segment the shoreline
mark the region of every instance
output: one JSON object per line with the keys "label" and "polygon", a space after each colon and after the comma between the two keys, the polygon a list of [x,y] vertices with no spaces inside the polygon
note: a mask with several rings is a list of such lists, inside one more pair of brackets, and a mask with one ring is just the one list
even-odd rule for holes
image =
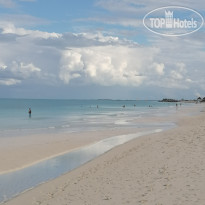
{"label": "shoreline", "polygon": [[[1,175],[17,171],[22,170],[26,168],[30,167],[37,164],[51,159],[54,158],[68,154],[72,152],[77,151],[95,144],[107,139],[109,139],[113,137],[135,135],[137,131],[137,133],[145,132],[149,132],[151,130],[149,129],[143,129],[143,131],[140,130],[142,129],[131,129],[124,134],[116,135],[116,133],[122,132],[118,129],[115,133],[108,137],[106,137],[100,140],[94,141],[92,141],[86,144],[84,144],[81,146],[79,146],[71,148],[70,149],[63,152],[60,152],[56,154],[50,155],[47,157],[41,159],[37,161],[34,161],[29,164],[25,164],[22,166],[17,167],[13,169],[11,169],[4,171],[0,171],[0,175]],[[159,131],[153,131],[153,133],[157,132]],[[166,128],[169,129],[173,129],[171,128]],[[141,136],[142,135],[138,136],[141,137]]]}
{"label": "shoreline", "polygon": [[[205,117],[202,111],[199,115],[183,117],[180,121],[178,127],[159,133],[148,135],[138,138],[116,147],[102,155],[68,173],[28,191],[5,203],[7,205],[19,205],[24,203],[29,204],[47,204],[51,205],[58,204],[94,204],[120,204],[124,203],[137,204],[166,204],[170,205],[177,204],[193,204],[194,199],[189,197],[193,196],[192,191],[197,197],[198,204],[202,205],[204,193],[198,190],[201,186],[204,188],[203,178],[205,174],[203,171],[198,177],[198,171],[194,169],[197,163],[198,170],[205,170],[205,160],[197,157],[203,154],[202,150],[195,148],[194,142],[200,139],[205,144],[204,134],[205,126],[203,122]],[[185,189],[186,186],[190,187],[194,186],[199,187],[196,189]],[[183,195],[186,195],[187,200],[182,201]],[[193,178],[194,181],[187,182],[185,181]],[[197,145],[200,146],[200,140]],[[178,197],[178,203],[176,200]]]}
{"label": "shoreline", "polygon": [[[165,128],[163,129],[159,129],[149,130],[132,134],[116,136],[104,139],[93,144],[69,152],[59,156],[48,159],[29,167],[11,173],[7,173],[0,176],[0,188],[2,191],[0,194],[0,202],[8,201],[4,199],[11,199],[18,195],[38,186],[39,185],[45,183],[73,170],[87,163],[117,147],[137,138],[156,133],[163,132],[163,131],[172,128]],[[10,180],[12,177],[12,181]]]}
{"label": "shoreline", "polygon": [[[34,135],[25,142],[25,137],[16,139],[17,140],[24,143],[20,148],[18,143],[16,147],[11,146],[0,150],[0,162],[2,166],[0,168],[0,175],[23,169],[36,164],[40,162],[45,161],[52,158],[63,155],[65,154],[82,148],[93,144],[105,139],[115,136],[133,134],[137,132],[143,131],[146,129],[132,128],[125,128],[119,129],[113,129],[97,131],[90,131],[81,133],[81,132],[76,133],[62,134],[56,134],[50,138],[49,135]],[[4,139],[11,142],[16,145],[15,138]],[[22,157],[28,154],[28,159]],[[44,137],[45,140],[41,141],[41,138]],[[38,144],[35,142],[39,140]],[[5,162],[5,155],[7,159]],[[50,142],[50,145],[47,143]]]}
{"label": "shoreline", "polygon": [[[138,132],[147,130],[147,127],[142,128],[134,127],[127,127],[117,128],[116,127],[102,130],[87,131],[68,133],[62,133],[34,134],[29,136],[12,137],[4,138],[0,138],[0,174],[2,174],[22,169],[30,166],[53,157],[58,156],[94,143],[107,138],[120,135],[133,134]],[[174,123],[176,124],[183,115],[189,113],[194,113],[199,112],[202,106],[195,106],[193,107],[185,107],[181,108],[175,113],[169,114],[167,117],[163,116],[152,116],[137,118],[131,122],[136,124],[136,125],[140,123],[145,124],[153,124],[158,123],[159,125],[165,123]],[[149,125],[148,128],[153,128]],[[8,159],[5,161],[5,157]]]}
{"label": "shoreline", "polygon": [[[184,124],[179,119],[181,118],[185,119],[185,122],[187,118],[189,118],[193,119],[201,116],[204,113],[199,113],[199,115],[195,116],[189,116],[185,117],[182,115],[183,116],[178,116],[177,118],[179,117],[177,125],[178,123],[179,125],[180,126],[172,129],[170,130],[175,130],[180,129],[181,123]],[[94,162],[92,161],[98,161],[98,158],[100,158],[104,156],[105,155],[107,155],[107,153],[103,154],[102,156],[98,157],[82,166],[81,166],[70,172],[66,174],[65,175],[69,175],[69,173],[75,172],[75,170],[81,169],[82,167],[82,170],[84,166],[88,166],[86,165]],[[150,135],[149,133],[149,135],[141,137],[137,139],[131,140],[131,142],[127,142],[124,144],[119,146],[120,147],[124,147],[128,145],[126,144],[132,144],[132,140],[134,142],[137,140],[141,141],[144,137],[146,138],[153,135],[157,135],[156,134],[152,134]],[[45,184],[50,183],[52,184],[52,181],[58,181],[58,179],[59,179],[64,176],[64,175],[63,175],[58,178],[51,181],[45,183]],[[115,152],[116,149],[121,149],[119,148],[118,147],[118,146],[114,148],[111,149],[113,150],[108,151],[108,153],[113,152]],[[25,195],[23,194],[19,195],[21,196],[18,196],[12,200],[10,201],[12,201],[20,197],[20,199],[22,195]],[[40,186],[41,188],[41,185],[36,188],[34,188],[34,190],[39,188]],[[121,134],[123,129],[122,130],[118,130]],[[163,133],[170,132],[168,131],[163,131]],[[29,192],[31,191],[26,191],[25,194]],[[9,201],[7,202],[6,203],[6,204],[10,202]],[[70,151],[66,151],[66,153],[68,152]],[[32,189],[31,192],[33,192]],[[128,131],[127,129],[126,132]],[[133,129],[132,132],[134,131]],[[161,135],[163,134],[158,134]],[[58,153],[57,156],[59,155]],[[44,158],[43,161],[45,160]],[[198,107],[197,109],[199,109]],[[91,144],[93,144],[92,142]],[[200,108],[201,110],[201,107]],[[125,130],[124,131],[125,133]]]}

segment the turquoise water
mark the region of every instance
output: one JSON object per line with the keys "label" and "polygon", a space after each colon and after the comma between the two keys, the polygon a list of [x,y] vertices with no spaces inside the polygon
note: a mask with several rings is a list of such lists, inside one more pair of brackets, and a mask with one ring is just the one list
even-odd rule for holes
{"label": "turquoise water", "polygon": [[[168,107],[175,107],[175,103],[161,103],[157,101],[152,101],[106,100],[40,100],[18,99],[0,99],[0,137],[33,133],[52,132],[72,132],[86,130],[95,130],[112,127],[132,126],[136,126],[131,123],[132,120],[141,117],[155,115],[163,115],[163,109],[166,109],[166,113]],[[28,110],[30,107],[32,111],[32,115],[29,118]],[[170,109],[170,113],[175,110]],[[121,107],[125,104],[125,108]]]}

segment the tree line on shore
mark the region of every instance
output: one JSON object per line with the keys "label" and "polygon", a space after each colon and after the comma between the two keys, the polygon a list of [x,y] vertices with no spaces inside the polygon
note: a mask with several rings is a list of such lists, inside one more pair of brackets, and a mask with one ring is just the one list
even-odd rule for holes
{"label": "tree line on shore", "polygon": [[205,96],[204,98],[198,97],[197,99],[191,100],[187,100],[183,99],[179,100],[168,98],[164,98],[158,102],[205,102]]}

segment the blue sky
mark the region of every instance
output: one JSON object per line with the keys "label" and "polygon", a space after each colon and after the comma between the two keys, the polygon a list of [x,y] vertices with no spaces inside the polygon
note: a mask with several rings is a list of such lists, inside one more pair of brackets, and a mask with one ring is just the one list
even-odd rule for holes
{"label": "blue sky", "polygon": [[152,33],[143,26],[143,17],[150,11],[157,8],[171,5],[187,7],[195,10],[204,16],[205,3],[201,0],[197,0],[194,5],[186,0],[179,1],[133,0],[0,0],[0,96],[12,98],[87,98],[140,99],[160,99],[165,97],[176,98],[193,98],[205,96],[205,47],[204,26],[198,31],[190,35],[175,37],[162,36]]}

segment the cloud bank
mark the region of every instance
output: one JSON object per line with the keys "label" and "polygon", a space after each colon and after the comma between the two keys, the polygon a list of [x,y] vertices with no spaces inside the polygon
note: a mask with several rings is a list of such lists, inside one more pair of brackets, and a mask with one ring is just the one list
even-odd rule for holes
{"label": "cloud bank", "polygon": [[[122,40],[117,37],[105,35],[101,33],[94,34],[84,33],[76,34],[72,33],[62,34],[28,30],[21,28],[17,28],[13,25],[9,25],[3,27],[0,35],[0,39],[9,39],[7,42],[3,41],[0,45],[4,52],[0,58],[0,71],[3,77],[19,80],[23,83],[23,80],[35,77],[37,81],[42,80],[49,80],[45,78],[52,76],[55,78],[56,82],[60,81],[63,83],[68,84],[76,80],[80,81],[85,84],[97,84],[105,86],[115,85],[132,86],[139,86],[149,78],[149,76],[160,76],[164,74],[164,65],[162,62],[158,62],[156,58],[160,51],[158,48],[150,47],[143,47],[133,42]],[[52,66],[49,62],[51,61],[55,63]],[[4,85],[8,85],[6,81]]]}
{"label": "cloud bank", "polygon": [[[200,39],[188,37],[183,39],[179,38],[173,38],[169,41],[162,37],[153,38],[149,46],[144,46],[140,45],[135,42],[126,40],[113,35],[109,35],[102,32],[92,33],[52,33],[35,30],[31,30],[16,26],[12,23],[6,24],[0,22],[0,47],[1,51],[0,60],[0,86],[27,85],[31,83],[36,86],[44,84],[46,85],[59,86],[81,85],[116,86],[143,88],[143,86],[153,89],[177,89],[184,90],[193,89],[193,93],[198,93],[198,90],[204,90],[205,81],[203,77],[205,72],[201,65],[205,63],[205,53],[200,43],[204,37],[200,35]],[[189,54],[190,50],[197,55]]]}

